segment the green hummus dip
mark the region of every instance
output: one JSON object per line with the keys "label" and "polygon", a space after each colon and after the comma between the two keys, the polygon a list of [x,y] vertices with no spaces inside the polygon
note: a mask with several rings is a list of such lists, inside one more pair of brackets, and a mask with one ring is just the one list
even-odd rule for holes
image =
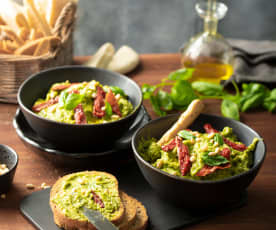
{"label": "green hummus dip", "polygon": [[[170,174],[194,180],[218,180],[230,177],[248,171],[252,165],[253,159],[253,155],[258,139],[254,138],[251,144],[246,147],[243,143],[239,142],[230,127],[225,127],[221,132],[215,133],[200,133],[196,131],[183,130],[178,133],[178,137],[180,137],[182,143],[188,147],[188,152],[189,159],[187,171],[184,176],[181,172],[180,161],[176,145],[171,151],[165,151],[157,144],[157,140],[153,139],[145,140],[141,140],[138,149],[139,154],[147,161],[157,168]],[[244,146],[246,149],[242,151],[229,146],[229,141],[235,144]],[[225,157],[221,153],[227,149],[229,156]],[[204,174],[204,170],[209,172]]]}
{"label": "green hummus dip", "polygon": [[[82,124],[77,122],[75,116],[77,107],[81,105],[81,113],[80,118],[83,124],[98,124],[120,120],[130,114],[133,110],[133,106],[127,98],[128,97],[121,88],[114,86],[102,86],[99,82],[92,80],[91,82],[71,83],[69,81],[53,84],[47,94],[45,99],[38,99],[34,104],[32,110],[41,117],[47,118],[55,121],[73,124]],[[111,90],[114,99],[119,109],[119,114],[114,112],[112,105],[103,97],[103,101],[100,108],[97,109],[103,111],[103,116],[96,116],[94,112],[95,101],[97,98],[97,90],[99,86],[106,95]]]}
{"label": "green hummus dip", "polygon": [[[73,174],[68,178],[62,182],[61,188],[59,192],[51,199],[63,213],[67,217],[73,219],[84,220],[88,219],[82,214],[82,209],[85,205],[89,209],[97,210],[101,212],[106,218],[111,219],[118,214],[120,206],[120,199],[116,183],[113,179],[109,177],[104,174],[96,173],[98,174],[89,174],[86,172],[82,172]],[[95,194],[101,199],[104,205],[103,209],[100,204],[95,201]]]}

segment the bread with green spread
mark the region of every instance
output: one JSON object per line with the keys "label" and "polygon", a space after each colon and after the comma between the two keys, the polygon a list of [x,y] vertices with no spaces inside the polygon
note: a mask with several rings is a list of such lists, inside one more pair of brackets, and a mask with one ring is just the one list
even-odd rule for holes
{"label": "bread with green spread", "polygon": [[67,230],[73,230],[77,229],[88,230],[94,230],[96,229],[87,219],[83,214],[81,210],[83,206],[99,211],[109,220],[116,225],[118,225],[123,221],[125,209],[119,193],[117,179],[112,175],[104,172],[92,171],[87,171],[83,172],[80,172],[67,175],[59,179],[54,185],[51,190],[50,197],[50,205],[53,212],[55,222],[58,226]]}

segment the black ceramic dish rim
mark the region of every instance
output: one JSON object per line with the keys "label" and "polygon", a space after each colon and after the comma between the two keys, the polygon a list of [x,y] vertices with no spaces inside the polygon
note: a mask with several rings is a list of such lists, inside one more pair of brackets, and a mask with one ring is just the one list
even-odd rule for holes
{"label": "black ceramic dish rim", "polygon": [[229,118],[223,117],[216,115],[210,114],[206,114],[202,113],[202,115],[212,116],[216,119],[220,119],[222,118],[226,120],[237,122],[237,123],[245,128],[249,129],[256,137],[260,139],[264,146],[264,153],[262,159],[255,165],[247,171],[231,177],[214,181],[208,180],[204,181],[200,181],[188,179],[173,175],[156,168],[142,158],[138,152],[135,147],[135,141],[136,137],[141,130],[146,126],[151,124],[152,123],[159,122],[160,120],[164,120],[168,117],[171,117],[182,114],[180,113],[176,113],[178,114],[173,114],[158,118],[149,122],[145,125],[137,130],[133,136],[132,138],[131,145],[134,153],[137,158],[145,165],[155,171],[176,180],[197,184],[216,184],[225,183],[225,182],[234,180],[252,173],[254,171],[259,167],[261,166],[265,159],[267,153],[266,152],[266,145],[262,137],[254,130],[245,124],[239,121],[234,120]]}
{"label": "black ceramic dish rim", "polygon": [[[21,111],[22,115],[23,116],[24,116],[22,111],[18,108],[15,115],[13,119],[13,126],[17,134],[20,138],[22,140],[33,147],[38,149],[46,153],[53,154],[51,155],[66,157],[74,159],[84,159],[88,157],[99,157],[106,156],[112,154],[118,150],[114,149],[111,149],[104,152],[95,153],[91,153],[85,152],[81,153],[81,158],[79,153],[73,153],[67,152],[57,149],[49,148],[40,146],[37,142],[34,141],[29,138],[25,137],[24,133],[22,132],[17,123],[16,118]],[[143,114],[143,115],[139,120],[135,122],[135,120],[133,125],[137,126],[141,123],[145,116],[146,111],[144,107],[143,106],[140,108]]]}
{"label": "black ceramic dish rim", "polygon": [[[13,164],[11,168],[8,168],[9,171],[4,174],[0,175],[0,177],[2,177],[12,172],[17,167],[19,159],[19,157],[15,150],[12,148],[6,145],[2,144],[0,144],[0,146],[6,149],[7,151],[8,149],[9,154],[13,154],[15,157],[15,162],[13,162]],[[0,162],[2,164],[6,164],[6,162]]]}
{"label": "black ceramic dish rim", "polygon": [[[90,127],[107,126],[116,123],[120,123],[137,113],[142,105],[143,101],[143,98],[141,89],[136,82],[124,75],[118,73],[103,69],[99,68],[87,67],[79,65],[66,65],[68,66],[55,67],[44,70],[32,75],[23,82],[19,88],[17,95],[17,100],[20,107],[21,107],[27,112],[31,115],[37,118],[51,123],[60,125],[64,126],[81,127]],[[20,95],[23,87],[32,79],[38,76],[38,75],[57,70],[62,70],[65,69],[86,69],[99,70],[107,73],[108,74],[112,74],[120,77],[127,81],[130,81],[138,89],[139,95],[139,103],[129,115],[119,120],[105,123],[97,124],[81,124],[83,125],[65,123],[52,120],[40,116],[35,113],[25,106],[21,99]]]}

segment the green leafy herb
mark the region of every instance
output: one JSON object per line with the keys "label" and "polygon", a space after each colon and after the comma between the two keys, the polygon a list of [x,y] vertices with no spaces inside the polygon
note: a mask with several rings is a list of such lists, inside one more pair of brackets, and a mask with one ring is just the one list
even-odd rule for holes
{"label": "green leafy herb", "polygon": [[158,102],[161,108],[167,111],[169,111],[173,109],[173,102],[169,94],[169,93],[166,92],[162,90],[159,90],[157,94],[157,96]]}
{"label": "green leafy herb", "polygon": [[221,107],[221,111],[223,115],[223,116],[237,120],[239,120],[239,108],[237,104],[233,101],[226,99],[225,98],[222,102]]}
{"label": "green leafy herb", "polygon": [[223,95],[223,86],[217,84],[206,82],[201,81],[197,81],[192,83],[192,88],[196,91],[202,95],[207,96],[219,96]]}
{"label": "green leafy herb", "polygon": [[144,84],[142,87],[143,98],[146,99],[150,99],[151,96],[154,92],[156,88],[156,86],[152,86],[148,84]]}
{"label": "green leafy herb", "polygon": [[276,109],[276,88],[272,90],[264,100],[263,105],[263,107],[269,111],[270,112],[274,112]]}
{"label": "green leafy herb", "polygon": [[178,136],[182,137],[184,139],[190,140],[195,139],[195,136],[190,132],[186,130],[181,130],[183,131],[178,132]]}
{"label": "green leafy herb", "polygon": [[169,80],[189,80],[191,78],[194,71],[194,69],[190,68],[183,68],[171,73],[168,77]]}
{"label": "green leafy herb", "polygon": [[218,133],[216,133],[214,137],[214,141],[217,143],[219,144],[217,145],[221,145],[220,146],[224,144],[224,142],[222,136]]}
{"label": "green leafy herb", "polygon": [[113,113],[112,112],[112,108],[110,104],[111,103],[105,102],[105,113],[107,117],[111,117]]}
{"label": "green leafy herb", "polygon": [[229,160],[228,160],[224,157],[220,155],[209,156],[207,152],[203,154],[202,159],[204,163],[210,166],[216,166],[224,164],[229,163]]}
{"label": "green leafy herb", "polygon": [[186,81],[182,80],[178,81],[177,81],[171,90],[171,96],[174,104],[178,106],[188,106],[193,100],[197,98],[196,94],[195,93],[192,88],[190,83]]}
{"label": "green leafy herb", "polygon": [[110,88],[114,94],[119,94],[124,97],[128,97],[127,96],[123,90],[119,87],[115,86],[110,86]]}
{"label": "green leafy herb", "polygon": [[153,95],[150,96],[150,101],[153,107],[154,112],[160,116],[162,116],[167,115],[165,114],[167,113],[162,110],[161,109],[157,96]]}
{"label": "green leafy herb", "polygon": [[60,96],[59,100],[59,104],[67,110],[71,110],[75,108],[78,104],[80,104],[83,99],[83,95],[72,93],[70,93],[63,91]]}

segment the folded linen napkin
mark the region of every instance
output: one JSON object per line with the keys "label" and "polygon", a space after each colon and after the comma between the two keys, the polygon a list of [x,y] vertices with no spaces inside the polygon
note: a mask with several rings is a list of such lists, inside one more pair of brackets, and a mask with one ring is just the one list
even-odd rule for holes
{"label": "folded linen napkin", "polygon": [[276,84],[276,41],[256,41],[244,40],[230,39],[228,40],[233,48],[235,58],[234,69],[234,75],[228,80],[223,84],[227,84],[234,80],[238,83],[247,82],[260,82],[270,84],[268,83]]}

